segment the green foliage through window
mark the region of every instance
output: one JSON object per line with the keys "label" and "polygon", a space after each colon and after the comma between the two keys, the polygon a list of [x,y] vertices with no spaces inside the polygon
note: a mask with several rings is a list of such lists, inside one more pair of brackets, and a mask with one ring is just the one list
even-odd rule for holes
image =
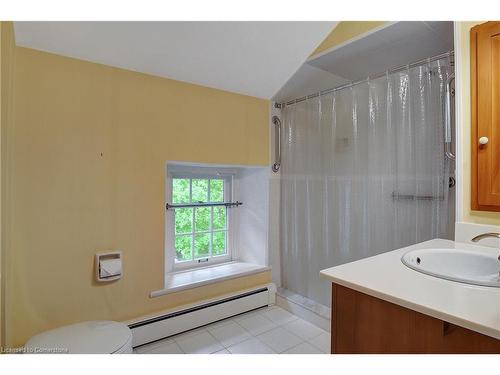
{"label": "green foliage through window", "polygon": [[175,204],[190,203],[190,179],[173,179],[173,186],[172,203]]}
{"label": "green foliage through window", "polygon": [[223,180],[219,179],[211,179],[210,182],[210,201],[213,202],[223,202],[224,199]]}
{"label": "green foliage through window", "polygon": [[201,207],[195,209],[195,229],[197,232],[204,231],[208,231],[210,227],[210,221],[211,211],[212,207]]}
{"label": "green foliage through window", "polygon": [[192,257],[192,237],[191,235],[185,236],[179,236],[179,235],[175,237],[175,239],[176,259],[179,261],[183,261],[190,260]]}
{"label": "green foliage through window", "polygon": [[226,231],[222,231],[218,232],[214,232],[213,235],[213,249],[212,251],[214,255],[221,255],[225,253],[226,245]]}
{"label": "green foliage through window", "polygon": [[226,227],[226,208],[224,207],[213,207],[213,229],[225,229]]}
{"label": "green foliage through window", "polygon": [[196,234],[195,237],[195,241],[194,248],[195,252],[194,257],[197,258],[203,258],[209,256],[210,248],[210,234],[205,233],[207,234]]}
{"label": "green foliage through window", "polygon": [[192,228],[193,208],[179,208],[175,210],[175,233],[192,233]]}
{"label": "green foliage through window", "polygon": [[[175,242],[176,261],[186,261],[213,256],[225,255],[227,251],[227,209],[223,206],[215,206],[213,207],[176,208],[174,212]],[[209,179],[173,178],[172,187],[172,204],[207,203],[215,203],[224,202],[224,179]]]}

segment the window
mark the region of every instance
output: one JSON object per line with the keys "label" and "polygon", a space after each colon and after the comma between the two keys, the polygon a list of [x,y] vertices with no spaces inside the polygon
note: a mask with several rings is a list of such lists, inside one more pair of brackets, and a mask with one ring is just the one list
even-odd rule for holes
{"label": "window", "polygon": [[170,202],[167,207],[171,215],[168,221],[170,235],[168,240],[171,250],[170,254],[174,259],[174,268],[179,269],[199,266],[231,260],[230,231],[230,217],[227,203],[231,201],[232,176],[184,174],[173,173],[170,177]]}

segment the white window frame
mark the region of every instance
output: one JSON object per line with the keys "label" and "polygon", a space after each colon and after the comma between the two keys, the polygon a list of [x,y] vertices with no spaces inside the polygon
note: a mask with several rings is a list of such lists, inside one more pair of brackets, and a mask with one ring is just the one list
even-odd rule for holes
{"label": "white window frame", "polygon": [[[226,208],[226,254],[201,259],[194,259],[189,261],[177,262],[175,250],[175,222],[174,213],[175,209],[166,210],[166,236],[165,240],[166,252],[166,268],[167,272],[172,272],[209,266],[217,264],[233,261],[235,237],[235,215],[232,208]],[[172,204],[173,182],[173,178],[200,179],[224,179],[224,202],[232,202],[234,185],[234,177],[235,173],[227,172],[220,172],[220,169],[214,167],[209,169],[208,167],[198,168],[188,167],[182,168],[175,168],[171,171],[167,172],[166,195],[167,203]],[[195,224],[193,221],[193,234]]]}

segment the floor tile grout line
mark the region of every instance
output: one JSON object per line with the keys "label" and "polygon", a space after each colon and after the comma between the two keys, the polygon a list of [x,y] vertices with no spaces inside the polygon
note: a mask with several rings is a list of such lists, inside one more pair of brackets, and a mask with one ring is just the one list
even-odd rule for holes
{"label": "floor tile grout line", "polygon": [[[280,309],[286,312],[291,315],[292,315],[292,319],[290,320],[288,320],[282,323],[278,323],[269,318],[265,317],[270,320],[277,325],[281,326],[285,324],[289,323],[298,319],[300,318],[287,310],[275,305],[276,306],[271,309],[266,311],[267,312],[271,310]],[[260,314],[264,315],[264,311]]]}
{"label": "floor tile grout line", "polygon": [[[204,333],[208,333],[214,340],[222,346],[222,348],[225,348],[224,345],[217,340],[208,330],[206,327],[208,326],[206,325],[202,327],[204,328],[196,328],[191,331],[198,330],[200,330],[201,331],[197,333],[187,337],[192,337],[200,335]],[[184,354],[188,354],[190,353],[186,353],[180,344],[175,338],[175,336],[172,336],[174,341],[180,349]],[[208,354],[212,354],[216,352],[211,352],[209,353],[205,353]],[[179,334],[182,335],[182,334],[183,333]],[[188,332],[190,331],[185,331]],[[223,349],[218,349],[221,350]]]}
{"label": "floor tile grout line", "polygon": [[[291,347],[280,353],[278,354],[286,354],[284,353],[305,343],[306,343],[321,351],[321,353],[323,353],[320,349],[308,342],[308,341],[305,340],[300,343]],[[300,353],[296,353],[294,354],[298,354]],[[307,352],[306,354],[308,354]]]}
{"label": "floor tile grout line", "polygon": [[[287,332],[291,334],[295,337],[302,341],[306,341],[306,340],[298,336],[289,330],[287,329],[283,326],[277,326],[279,327],[275,327],[274,329],[278,328],[282,328],[283,329]],[[261,334],[267,333],[265,332]],[[269,332],[271,331],[266,331]]]}
{"label": "floor tile grout line", "polygon": [[269,331],[273,329],[278,327],[278,325],[277,325],[269,319],[265,317],[262,317],[270,321],[271,323],[276,325],[256,335],[251,332],[243,326],[238,322],[235,321],[235,323],[239,325],[241,327],[253,337],[256,337],[261,334]]}
{"label": "floor tile grout line", "polygon": [[237,343],[235,343],[231,345],[226,348],[227,349],[229,350],[230,347],[235,346],[247,341],[257,337],[253,336],[255,335],[250,334],[250,337],[244,340]]}
{"label": "floor tile grout line", "polygon": [[[313,327],[315,327],[321,331],[321,332],[309,338],[302,338],[293,332],[293,331],[286,327],[287,324],[295,322],[297,320],[294,320],[283,325],[282,327],[296,336],[304,340],[305,341],[311,340],[318,337],[324,333],[328,334],[328,332],[316,326]],[[309,322],[304,319],[301,320],[304,320],[306,322],[310,323],[312,326],[313,324]],[[299,319],[301,319],[300,317]]]}
{"label": "floor tile grout line", "polygon": [[255,335],[249,331],[243,326],[236,321],[235,322],[235,323],[248,333],[251,337],[255,337]]}
{"label": "floor tile grout line", "polygon": [[[267,309],[263,309],[262,311],[258,311],[258,315],[260,315],[264,318],[268,320],[276,326],[255,335],[250,332],[244,327],[239,324],[235,319],[230,319],[239,326],[246,332],[250,335],[250,337],[238,343],[226,346],[215,338],[207,328],[207,330],[223,347],[229,351],[229,347],[242,343],[252,338],[256,338],[262,344],[276,353],[279,354],[283,353],[285,351],[279,352],[276,351],[260,339],[258,336],[264,334],[280,327],[281,327],[287,332],[288,332],[301,341],[298,345],[306,341],[306,340],[298,336],[289,330],[283,325],[290,323],[299,319],[300,318],[286,310],[276,305],[271,308]],[[264,315],[266,312],[278,309],[282,310],[292,315],[292,319],[281,323],[281,324],[276,322]],[[314,346],[316,348],[321,351],[322,350]],[[250,314],[249,318],[252,316]]]}
{"label": "floor tile grout line", "polygon": [[[188,332],[196,330],[200,330],[200,332],[196,334],[192,335],[194,336],[207,332],[217,343],[221,345],[223,349],[216,350],[219,351],[225,349],[227,349],[229,346],[224,345],[224,343],[216,338],[210,331],[208,327],[209,327],[213,324],[214,325],[219,323],[225,320],[227,320],[228,321],[224,324],[220,325],[220,327],[224,327],[232,322],[236,323],[239,326],[236,321],[234,321],[233,317],[231,317],[226,319],[205,325],[201,327],[195,328],[191,330],[185,332]],[[182,351],[186,354],[184,351],[175,336],[182,335],[183,333],[180,334],[171,336],[169,336],[173,338],[172,339]],[[253,336],[252,334],[248,332],[251,336]],[[209,354],[212,354],[216,352],[213,352]],[[240,327],[243,328],[244,330],[244,327]]]}
{"label": "floor tile grout line", "polygon": [[[260,339],[256,336],[252,336],[246,340],[242,341],[240,344],[247,341],[252,339],[256,339],[258,341],[263,345],[273,352],[273,354],[281,354],[277,352],[267,344]],[[239,344],[234,344],[237,345]]]}
{"label": "floor tile grout line", "polygon": [[[281,328],[285,330],[285,331],[289,333],[293,336],[300,340],[300,343],[296,344],[299,345],[304,342],[306,342],[306,340],[300,337],[286,329],[286,328],[282,326],[278,326],[274,328],[273,329],[273,330],[276,329]],[[292,348],[288,348],[281,352],[277,352],[278,354],[282,354],[283,353],[287,350],[291,349]],[[259,335],[264,335],[264,334],[272,331],[272,330],[265,332]]]}
{"label": "floor tile grout line", "polygon": [[[185,352],[179,344],[174,340],[172,340],[172,343],[170,343],[176,345],[178,349],[183,353],[181,354],[186,354]],[[171,354],[170,352],[169,354]]]}
{"label": "floor tile grout line", "polygon": [[[319,350],[326,354],[328,354],[328,351],[326,352],[323,351],[323,348],[320,348],[317,344],[316,346],[313,342],[309,341],[313,339],[312,337],[311,339],[307,340],[306,341]],[[320,336],[317,336],[314,338],[318,337]]]}
{"label": "floor tile grout line", "polygon": [[288,350],[292,349],[294,347],[304,343],[306,341],[301,341],[300,343],[292,347],[286,349],[280,352],[277,353],[279,354],[283,354]]}
{"label": "floor tile grout line", "polygon": [[233,346],[248,340],[255,336],[240,325],[235,321],[233,319],[233,323],[234,323],[241,328],[247,333],[251,336],[250,337],[238,342],[232,344],[227,346],[221,341],[217,339],[214,335],[209,332],[214,338],[217,341],[226,349],[228,350],[229,347]]}
{"label": "floor tile grout line", "polygon": [[[239,343],[237,343],[230,346],[235,346],[247,341],[252,340],[250,339],[255,339],[261,343],[263,345],[269,349],[276,354],[280,354],[278,353],[268,345],[256,336],[254,335],[250,335],[252,336],[245,340],[244,340]],[[230,351],[228,346],[227,350]]]}
{"label": "floor tile grout line", "polygon": [[180,345],[174,340],[173,341],[177,346],[183,354],[187,354],[186,353]]}
{"label": "floor tile grout line", "polygon": [[[215,341],[216,342],[221,345],[223,349],[227,349],[227,347],[220,341],[207,329],[206,331],[208,332],[208,333]],[[208,354],[212,354],[218,351],[223,350],[221,349],[220,349],[210,353]]]}

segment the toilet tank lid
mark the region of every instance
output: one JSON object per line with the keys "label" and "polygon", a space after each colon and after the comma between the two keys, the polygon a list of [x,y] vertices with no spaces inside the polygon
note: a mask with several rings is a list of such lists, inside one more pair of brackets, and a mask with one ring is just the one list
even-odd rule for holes
{"label": "toilet tank lid", "polygon": [[41,333],[29,339],[25,346],[27,352],[40,353],[63,353],[84,354],[113,353],[117,351],[132,340],[132,333],[128,326],[122,323],[111,321],[88,321],[54,329]]}

